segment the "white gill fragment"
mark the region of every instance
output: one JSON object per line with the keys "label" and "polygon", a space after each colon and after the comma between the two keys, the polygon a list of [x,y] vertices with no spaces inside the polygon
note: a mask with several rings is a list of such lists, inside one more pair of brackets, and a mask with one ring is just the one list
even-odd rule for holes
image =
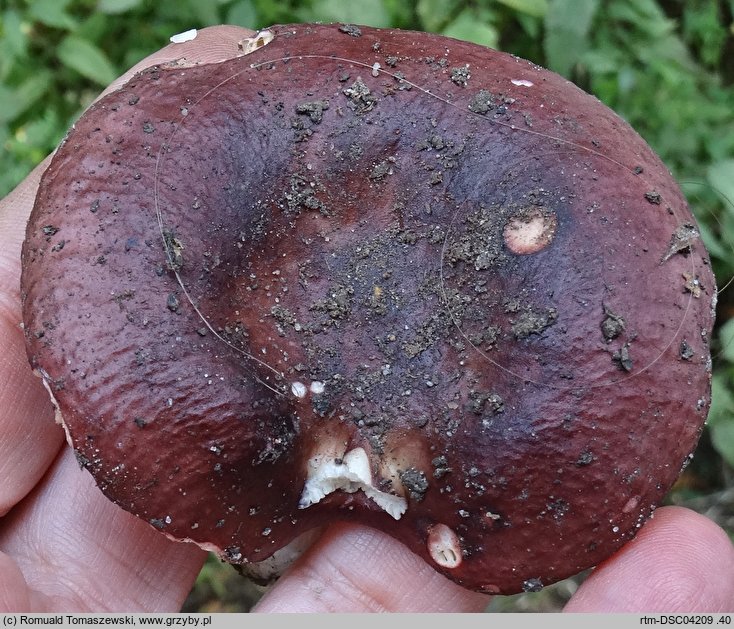
{"label": "white gill fragment", "polygon": [[303,398],[306,396],[307,390],[306,386],[302,382],[296,381],[291,384],[291,391],[294,396],[298,398]]}
{"label": "white gill fragment", "polygon": [[187,537],[183,538],[174,536],[168,533],[163,529],[154,527],[158,532],[163,533],[166,538],[173,542],[191,543],[199,547],[204,551],[213,553],[221,557],[224,554],[221,548],[212,543],[198,541]]}
{"label": "white gill fragment", "polygon": [[193,40],[197,37],[198,31],[194,28],[181,33],[176,34],[170,37],[170,42],[177,44],[187,42]]}
{"label": "white gill fragment", "polygon": [[407,509],[407,502],[405,498],[397,496],[378,490],[372,483],[372,479],[368,455],[363,448],[359,447],[347,452],[341,459],[334,456],[314,456],[309,460],[307,478],[299,503],[299,508],[304,509],[319,502],[327,495],[338,490],[353,493],[360,490],[397,521]]}
{"label": "white gill fragment", "polygon": [[325,390],[325,383],[318,381],[313,381],[308,388],[304,383],[295,380],[291,385],[291,393],[296,397],[300,399],[304,398],[309,391],[315,395],[323,394]]}
{"label": "white gill fragment", "polygon": [[524,79],[512,79],[511,82],[513,85],[525,87],[531,87],[535,84],[534,83],[528,80]]}
{"label": "white gill fragment", "polygon": [[244,39],[238,42],[239,49],[242,50],[242,55],[248,55],[271,42],[274,38],[273,32],[269,30],[261,30],[252,37]]}

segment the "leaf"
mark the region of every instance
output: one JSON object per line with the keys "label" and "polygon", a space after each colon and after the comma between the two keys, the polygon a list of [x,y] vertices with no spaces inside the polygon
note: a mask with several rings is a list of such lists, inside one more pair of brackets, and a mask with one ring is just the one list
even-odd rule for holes
{"label": "leaf", "polygon": [[342,0],[314,0],[308,13],[315,21],[327,21],[367,25],[378,27],[389,27],[389,17],[381,0],[362,0],[358,2],[346,2]]}
{"label": "leaf", "polygon": [[3,52],[16,57],[23,55],[26,51],[27,45],[27,35],[24,31],[20,15],[15,11],[7,10],[0,17],[0,27],[2,27],[2,34],[0,38]]}
{"label": "leaf", "polygon": [[189,10],[199,22],[198,26],[206,26],[218,24],[220,22],[218,9],[215,2],[203,2],[200,0],[186,0]]}
{"label": "leaf", "polygon": [[714,375],[712,382],[712,396],[708,422],[712,442],[716,450],[730,465],[734,466],[734,399],[728,385],[727,377],[725,372]]}
{"label": "leaf", "polygon": [[684,42],[677,36],[673,34],[668,34],[655,39],[651,39],[647,45],[639,47],[637,51],[637,57],[644,65],[658,65],[658,72],[668,71],[672,77],[670,81],[680,80],[680,69],[673,64],[678,64],[689,72],[698,72],[699,70]]}
{"label": "leaf", "polygon": [[141,0],[99,0],[97,7],[100,12],[110,15],[115,15],[124,13],[139,6],[141,4]]}
{"label": "leaf", "polygon": [[588,69],[593,74],[613,74],[623,65],[624,61],[623,57],[614,50],[590,50],[581,56],[581,61]]}
{"label": "leaf", "polygon": [[51,83],[50,71],[38,71],[16,87],[11,88],[4,86],[0,86],[0,100],[3,104],[0,110],[0,124],[6,123],[12,121],[26,111],[46,93]]}
{"label": "leaf", "polygon": [[413,14],[414,6],[413,2],[406,2],[403,0],[383,0],[383,4],[387,13],[390,17],[391,26],[398,28],[416,28],[415,19]]}
{"label": "leaf", "polygon": [[543,42],[547,65],[555,71],[563,75],[568,76],[587,50],[588,46],[588,34],[595,14],[599,5],[598,0],[588,0],[581,2],[574,0],[556,0],[550,4],[544,20],[546,32]]}
{"label": "leaf", "polygon": [[31,121],[27,124],[23,125],[23,130],[25,138],[25,143],[30,150],[40,150],[42,159],[57,144],[63,132],[58,116],[53,110],[47,110],[46,114],[41,118]]}
{"label": "leaf", "polygon": [[33,0],[29,8],[29,13],[30,17],[47,26],[67,30],[74,30],[77,26],[77,22],[66,11],[66,7],[70,4],[70,0]]}
{"label": "leaf", "polygon": [[560,30],[583,37],[587,37],[594,16],[598,10],[599,4],[599,0],[587,0],[581,4],[575,0],[556,0],[550,4],[544,20],[546,28],[553,31]]}
{"label": "leaf", "polygon": [[228,11],[226,20],[228,24],[233,24],[245,27],[254,28],[257,23],[257,12],[251,0],[241,0],[231,6]]}
{"label": "leaf", "polygon": [[724,262],[729,262],[731,255],[731,248],[724,245],[708,226],[706,223],[699,221],[699,230],[701,235],[701,239],[706,249],[712,257],[714,257]]}
{"label": "leaf", "polygon": [[717,451],[727,462],[730,466],[734,466],[734,418],[730,418],[728,421],[717,424],[711,427],[711,437],[713,445]]}
{"label": "leaf", "polygon": [[[548,10],[549,4],[547,0],[497,0],[502,4],[522,13],[535,17],[543,18]],[[588,0],[584,0],[584,2],[578,2],[575,4],[583,4]]]}
{"label": "leaf", "polygon": [[435,32],[442,29],[448,22],[451,18],[457,4],[456,0],[419,0],[416,7],[417,14],[421,21],[422,25],[425,30]]}
{"label": "leaf", "polygon": [[516,19],[529,39],[535,42],[540,41],[541,37],[540,36],[543,24],[539,19],[523,14],[517,14]]}
{"label": "leaf", "polygon": [[64,66],[74,70],[87,78],[96,82],[101,85],[106,86],[116,78],[118,73],[103,51],[89,41],[70,35],[61,42],[57,50],[58,57]]}
{"label": "leaf", "polygon": [[734,159],[729,159],[715,163],[709,167],[707,174],[707,179],[709,183],[722,198],[728,207],[730,212],[734,211]]}
{"label": "leaf", "polygon": [[731,363],[734,364],[734,319],[730,319],[722,325],[719,331],[719,337],[721,345],[721,353],[724,358]]}
{"label": "leaf", "polygon": [[608,14],[615,21],[627,22],[635,28],[643,31],[649,36],[657,37],[673,30],[674,22],[668,18],[656,0],[618,0],[608,3]]}
{"label": "leaf", "polygon": [[684,9],[683,18],[683,30],[687,41],[700,49],[700,57],[704,64],[714,67],[725,52],[727,33],[724,23],[724,18],[720,14],[720,8],[716,2],[710,2],[702,6],[689,3]]}
{"label": "leaf", "polygon": [[491,24],[485,23],[470,9],[464,9],[442,32],[443,35],[493,48],[497,48],[499,44],[499,35],[497,31]]}

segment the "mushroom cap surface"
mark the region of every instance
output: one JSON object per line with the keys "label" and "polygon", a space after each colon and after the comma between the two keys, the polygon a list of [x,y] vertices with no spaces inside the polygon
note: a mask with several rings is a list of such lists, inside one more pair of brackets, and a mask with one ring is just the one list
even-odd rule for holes
{"label": "mushroom cap surface", "polygon": [[300,535],[334,519],[355,519],[390,533],[459,585],[483,592],[531,591],[599,563],[635,535],[690,459],[710,405],[710,349],[716,290],[710,264],[686,201],[666,168],[641,138],[611,110],[560,76],[511,55],[432,34],[351,26],[299,24],[272,27],[244,44],[241,58],[192,68],[173,64],[147,69],[90,107],[68,134],[42,179],[23,249],[23,313],[29,358],[51,393],[77,457],[110,499],[173,538],[193,541],[237,565],[263,561]]}

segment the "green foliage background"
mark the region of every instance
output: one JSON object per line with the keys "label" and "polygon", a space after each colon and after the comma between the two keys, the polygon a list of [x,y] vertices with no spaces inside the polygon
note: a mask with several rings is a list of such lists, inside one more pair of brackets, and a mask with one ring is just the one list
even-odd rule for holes
{"label": "green foliage background", "polygon": [[[438,32],[511,52],[563,74],[605,102],[631,123],[661,156],[686,191],[712,256],[720,288],[734,276],[734,0],[159,0],[0,0],[0,196],[5,194],[54,148],[68,127],[104,86],[144,56],[168,43],[169,35],[197,27],[227,22],[255,28],[286,22],[333,21]],[[668,499],[697,508],[734,532],[734,387],[734,288],[722,291],[719,304],[713,402],[708,426],[693,463]],[[220,575],[216,562],[209,562],[188,604],[193,609],[243,609],[250,603],[241,596],[242,587]],[[561,585],[557,599],[574,589]],[[543,607],[549,598],[535,598]]]}

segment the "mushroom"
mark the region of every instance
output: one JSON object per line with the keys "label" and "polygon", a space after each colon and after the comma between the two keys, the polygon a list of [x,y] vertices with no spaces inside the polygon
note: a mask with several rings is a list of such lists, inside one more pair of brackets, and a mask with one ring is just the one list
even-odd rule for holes
{"label": "mushroom", "polygon": [[243,43],[241,57],[212,65],[151,67],[93,105],[70,131],[43,177],[23,247],[23,316],[29,359],[51,394],[78,460],[110,499],[174,539],[192,541],[237,565],[259,564],[336,518],[357,520],[395,536],[447,577],[476,591],[508,593],[537,589],[600,562],[633,537],[687,464],[711,403],[709,345],[716,295],[710,264],[685,200],[665,167],[640,137],[613,112],[566,80],[529,62],[479,46],[430,34],[352,26],[303,24],[272,27]]}

